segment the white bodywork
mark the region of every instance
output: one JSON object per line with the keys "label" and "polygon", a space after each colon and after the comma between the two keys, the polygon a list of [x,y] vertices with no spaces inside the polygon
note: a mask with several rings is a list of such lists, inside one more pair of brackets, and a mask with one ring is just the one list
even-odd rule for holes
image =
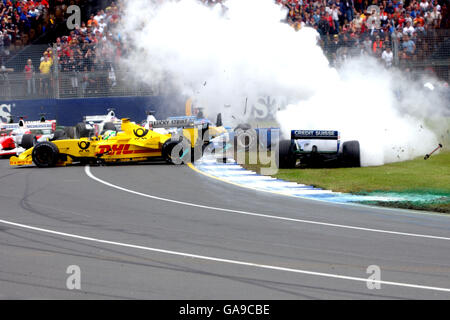
{"label": "white bodywork", "polygon": [[38,131],[39,138],[35,140],[38,142],[45,141],[53,139],[56,128],[56,120],[34,121],[25,121],[21,119],[18,123],[0,123],[0,131],[9,132],[16,145],[15,149],[6,150],[2,150],[2,146],[0,144],[0,156],[11,155],[17,155],[26,150],[21,147],[22,139],[25,134],[32,134]]}
{"label": "white bodywork", "polygon": [[317,146],[317,152],[321,153],[328,152],[326,153],[337,152],[338,150],[338,142],[335,140],[308,140],[304,139],[306,140],[295,140],[295,142],[297,149],[307,153],[312,152],[313,146]]}
{"label": "white bodywork", "polygon": [[115,111],[111,110],[105,115],[84,116],[83,121],[86,125],[87,130],[88,129],[94,129],[99,131],[99,133],[103,131],[104,124],[110,122],[112,122],[116,127],[119,132],[120,130],[122,121],[116,117],[114,112]]}
{"label": "white bodywork", "polygon": [[338,131],[330,130],[292,130],[291,137],[294,141],[295,146],[297,151],[308,153],[313,152],[313,147],[317,153],[338,153],[340,146],[340,135]]}

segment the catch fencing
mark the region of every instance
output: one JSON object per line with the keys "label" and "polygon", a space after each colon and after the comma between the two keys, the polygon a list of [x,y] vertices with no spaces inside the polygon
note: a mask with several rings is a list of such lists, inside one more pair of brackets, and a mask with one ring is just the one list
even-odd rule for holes
{"label": "catch fencing", "polygon": [[0,67],[0,99],[4,101],[22,99],[53,99],[76,98],[103,97],[144,96],[158,96],[164,93],[164,86],[160,81],[152,83],[137,81],[130,71],[122,69],[120,65],[98,59],[94,62],[78,61],[69,68],[67,61],[63,62],[58,58],[56,45],[52,48],[48,60],[52,64],[48,73],[41,72],[40,66],[44,58],[43,50],[47,52],[47,47],[38,46],[34,48],[30,46],[11,58],[5,64]]}
{"label": "catch fencing", "polygon": [[[51,99],[103,97],[140,96],[159,96],[169,87],[159,80],[152,83],[137,81],[130,72],[106,57],[97,56],[96,60],[72,61],[63,61],[57,58],[57,47],[37,46],[26,46],[18,51],[8,51],[8,55],[0,48],[3,65],[0,68],[0,97],[2,101],[25,99]],[[412,37],[413,45],[409,42],[410,38],[399,32],[387,36],[366,34],[362,36],[345,33],[321,35],[319,43],[332,66],[339,67],[343,62],[351,57],[361,55],[372,56],[380,60],[381,64],[389,68],[397,68],[417,74],[431,73],[444,81],[450,82],[450,31],[446,29],[430,29],[425,32],[416,32]],[[43,52],[51,49],[52,66],[47,74],[40,72],[40,65],[43,58]],[[392,53],[392,59],[383,58],[383,52],[389,49]],[[26,72],[26,66],[31,59],[31,72]]]}

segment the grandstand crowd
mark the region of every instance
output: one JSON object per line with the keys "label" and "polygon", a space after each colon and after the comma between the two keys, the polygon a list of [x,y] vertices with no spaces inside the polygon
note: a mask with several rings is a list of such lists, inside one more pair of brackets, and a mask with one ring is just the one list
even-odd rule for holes
{"label": "grandstand crowd", "polygon": [[119,67],[118,62],[123,53],[122,44],[113,32],[119,20],[119,8],[114,1],[109,6],[90,15],[87,21],[84,21],[67,35],[57,38],[54,45],[60,71],[65,74],[69,74],[72,91],[76,90],[80,85],[83,95],[87,92],[94,92],[104,89],[105,87],[109,89],[115,86],[116,82],[115,70]]}
{"label": "grandstand crowd", "polygon": [[[59,0],[0,0],[0,58],[2,63],[12,52],[22,49],[25,46],[31,43],[44,34],[50,29],[59,21],[63,21],[64,17],[64,3],[69,1]],[[71,1],[75,4],[79,3],[81,0]]]}
{"label": "grandstand crowd", "polygon": [[[388,67],[395,65],[406,67],[415,61],[422,61],[438,46],[438,30],[445,30],[450,27],[449,14],[449,0],[273,0],[287,8],[286,22],[297,30],[306,27],[315,28],[320,35],[320,43],[329,59],[331,64],[336,66],[351,55],[370,55],[378,58]],[[105,0],[106,5],[85,17],[80,25],[53,39],[53,43],[42,55],[39,65],[34,66],[30,58],[24,68],[27,95],[36,94],[46,95],[56,83],[52,75],[56,69],[69,85],[63,86],[69,94],[84,95],[107,89],[112,89],[116,84],[116,72],[119,68],[118,60],[126,53],[123,45],[115,32],[120,21],[121,3]],[[0,0],[0,63],[9,57],[11,48],[23,47],[33,41],[59,21],[64,21],[69,16],[64,12],[70,4],[82,4],[83,0]],[[220,0],[200,0],[209,5],[227,2]]]}
{"label": "grandstand crowd", "polygon": [[[119,20],[119,6],[110,1],[108,6],[93,13],[84,21],[66,34],[57,37],[51,45],[43,52],[38,65],[34,65],[32,59],[28,59],[24,67],[27,95],[48,95],[54,86],[56,81],[53,72],[58,71],[60,75],[60,81],[70,82],[68,86],[62,83],[62,90],[75,95],[93,94],[115,86],[116,82],[115,70],[118,60],[122,54],[121,44],[112,32]],[[16,12],[27,14],[29,8],[40,8],[45,12],[59,12],[58,16],[64,20],[64,10],[74,1],[61,0],[51,1],[57,6],[50,11],[48,1],[33,1],[18,1],[12,6]],[[13,44],[18,37],[9,36],[7,41],[8,45]],[[7,24],[6,32],[11,29]],[[53,14],[48,15],[53,18]],[[28,29],[23,29],[25,33]],[[10,3],[6,6],[9,8]]]}
{"label": "grandstand crowd", "polygon": [[435,46],[436,29],[449,29],[449,0],[329,0],[276,0],[288,9],[287,22],[297,29],[307,26],[315,28],[321,36],[321,44],[332,64],[336,64],[353,54],[363,54],[370,55],[380,58],[387,67],[392,67],[394,58],[393,49],[396,50],[400,66],[408,66],[410,62],[426,59],[431,50],[430,46]]}

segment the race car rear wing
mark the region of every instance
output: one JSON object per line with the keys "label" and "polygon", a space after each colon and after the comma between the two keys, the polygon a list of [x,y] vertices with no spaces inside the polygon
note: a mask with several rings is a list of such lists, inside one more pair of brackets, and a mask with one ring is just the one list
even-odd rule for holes
{"label": "race car rear wing", "polygon": [[50,130],[55,131],[56,129],[56,120],[46,120],[45,122],[35,121],[24,121],[22,126],[22,122],[16,123],[0,123],[0,130],[15,130],[21,128],[25,128],[29,130]]}
{"label": "race car rear wing", "polygon": [[105,115],[97,115],[83,116],[83,121],[87,123],[91,122],[94,123],[99,123],[107,121],[110,121],[119,123],[120,121],[121,120],[117,118],[113,109],[108,109],[108,113]]}
{"label": "race car rear wing", "polygon": [[107,116],[105,115],[100,115],[96,116],[83,116],[83,121],[86,122],[102,122],[106,120]]}
{"label": "race car rear wing", "polygon": [[339,133],[338,131],[328,130],[292,130],[291,133],[291,139],[295,140],[299,139],[318,140],[339,140]]}
{"label": "race car rear wing", "polygon": [[150,128],[191,128],[205,125],[205,123],[188,118],[170,118],[172,119],[163,120],[149,121],[148,123]]}

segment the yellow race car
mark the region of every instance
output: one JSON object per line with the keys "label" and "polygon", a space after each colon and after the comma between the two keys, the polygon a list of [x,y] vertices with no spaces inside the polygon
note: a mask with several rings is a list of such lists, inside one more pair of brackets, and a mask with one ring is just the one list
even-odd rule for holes
{"label": "yellow race car", "polygon": [[179,128],[178,133],[162,134],[136,124],[125,118],[122,122],[120,132],[106,132],[105,134],[88,138],[72,139],[40,142],[19,155],[10,158],[10,165],[29,165],[33,163],[39,167],[45,167],[64,166],[77,162],[86,164],[91,163],[138,162],[153,159],[162,159],[169,163],[178,164],[194,161],[201,157],[204,149],[209,143],[208,130],[207,126],[196,127],[191,123],[180,121],[168,124],[167,126]]}

